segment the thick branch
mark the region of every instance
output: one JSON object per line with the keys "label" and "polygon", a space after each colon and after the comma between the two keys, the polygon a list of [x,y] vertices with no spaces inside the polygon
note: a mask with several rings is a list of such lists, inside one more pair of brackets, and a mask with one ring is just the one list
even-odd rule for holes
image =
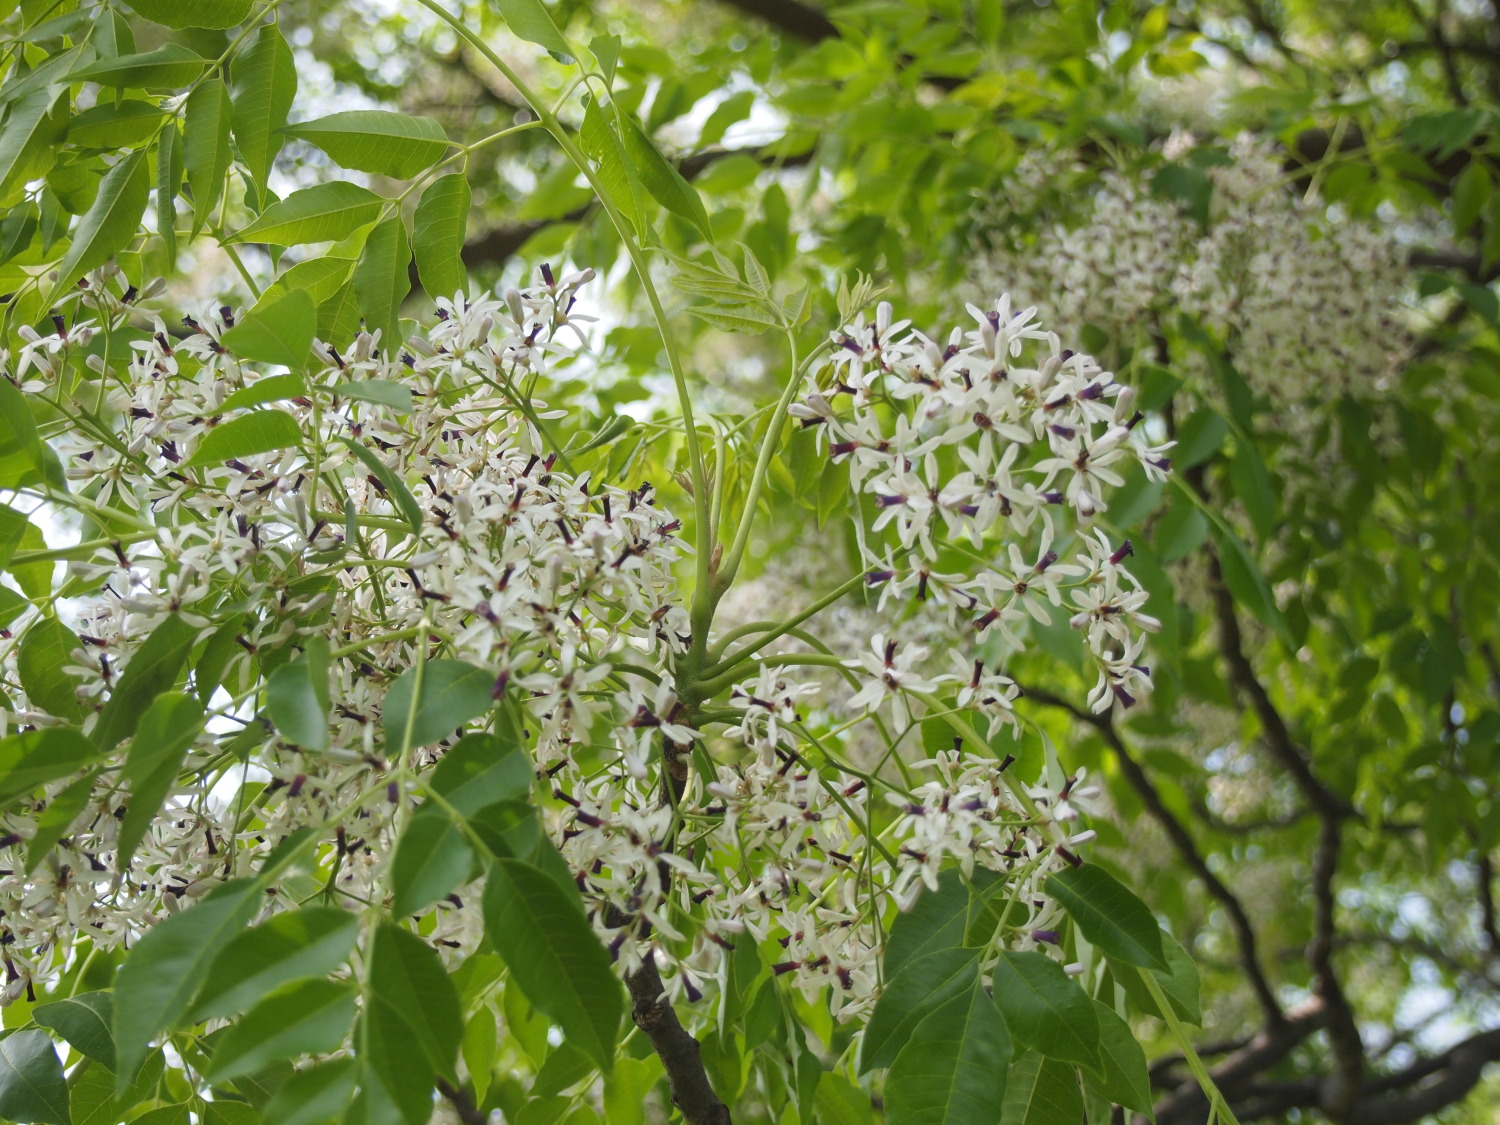
{"label": "thick branch", "polygon": [[839,36],[839,31],[821,10],[796,0],[721,0],[731,6],[782,31],[809,42],[815,42]]}
{"label": "thick branch", "polygon": [[1351,1006],[1344,992],[1333,963],[1336,903],[1333,888],[1341,847],[1340,821],[1336,816],[1325,815],[1322,820],[1313,867],[1313,887],[1315,907],[1314,931],[1306,956],[1314,975],[1316,992],[1326,1005],[1328,1034],[1335,1065],[1322,1094],[1323,1105],[1337,1118],[1342,1118],[1357,1097],[1364,1070],[1364,1049]]}
{"label": "thick branch", "polygon": [[467,1090],[455,1087],[444,1079],[437,1078],[437,1089],[452,1105],[457,1116],[464,1125],[486,1125],[489,1115],[485,1113],[477,1106]]}
{"label": "thick branch", "polygon": [[[1463,1100],[1478,1083],[1487,1064],[1500,1060],[1500,1028],[1477,1033],[1436,1056],[1420,1060],[1406,1069],[1365,1081],[1352,1105],[1336,1118],[1343,1125],[1411,1125]],[[1323,1101],[1326,1082],[1315,1075],[1286,1081],[1249,1084],[1229,1100],[1238,1119],[1244,1123],[1284,1115],[1293,1109],[1317,1109],[1333,1117],[1335,1111]],[[1188,1125],[1202,1120],[1200,1105],[1197,1117],[1173,1107],[1165,1112],[1158,1106],[1158,1125]],[[1255,1073],[1266,1073],[1273,1064],[1265,1063]]]}
{"label": "thick branch", "polygon": [[[1242,1098],[1254,1079],[1276,1067],[1297,1047],[1323,1026],[1325,1012],[1322,1000],[1315,998],[1299,1008],[1289,1012],[1281,1023],[1263,1030],[1246,1046],[1209,1071],[1215,1084],[1227,1097],[1239,1116],[1240,1110],[1236,1100]],[[1203,1125],[1210,1104],[1194,1079],[1187,1078],[1177,1090],[1157,1103],[1155,1110],[1157,1125]]]}
{"label": "thick branch", "polygon": [[732,1125],[730,1111],[715,1094],[702,1063],[699,1043],[682,1025],[666,996],[654,959],[648,956],[639,970],[626,974],[625,980],[632,999],[632,1015],[635,1023],[649,1038],[667,1073],[673,1103],[681,1112],[688,1125]]}

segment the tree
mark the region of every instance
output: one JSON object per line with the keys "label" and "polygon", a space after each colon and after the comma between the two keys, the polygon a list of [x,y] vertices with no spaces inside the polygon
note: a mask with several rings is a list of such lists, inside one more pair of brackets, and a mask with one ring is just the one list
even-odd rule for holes
{"label": "tree", "polygon": [[794,0],[649,5],[241,0],[23,0],[1,5],[0,278],[8,354],[0,387],[1,954],[7,975],[0,1117],[20,1122],[592,1121],[988,1123],[1487,1120],[1495,1105],[1485,1066],[1500,1057],[1493,878],[1500,674],[1494,653],[1494,417],[1500,206],[1492,187],[1499,74],[1493,20],[1445,2],[811,5]]}

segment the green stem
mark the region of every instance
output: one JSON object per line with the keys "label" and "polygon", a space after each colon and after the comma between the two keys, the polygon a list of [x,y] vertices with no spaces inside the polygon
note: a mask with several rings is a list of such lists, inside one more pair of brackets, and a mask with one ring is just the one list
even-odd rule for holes
{"label": "green stem", "polygon": [[865,581],[862,573],[854,576],[790,620],[767,632],[753,642],[721,660],[701,673],[699,677],[700,681],[715,678],[732,669],[773,641],[786,634],[860,586]]}
{"label": "green stem", "polygon": [[1138,969],[1140,977],[1169,1027],[1191,1071],[1225,1125],[1239,1125],[1236,1117],[1199,1056],[1164,991],[1152,972],[1146,969]]}

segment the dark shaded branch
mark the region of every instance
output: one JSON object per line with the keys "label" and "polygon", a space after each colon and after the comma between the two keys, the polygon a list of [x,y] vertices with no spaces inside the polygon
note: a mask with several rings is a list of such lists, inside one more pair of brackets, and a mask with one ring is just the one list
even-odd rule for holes
{"label": "dark shaded branch", "polygon": [[1249,702],[1261,724],[1264,740],[1273,757],[1291,776],[1310,803],[1320,814],[1335,820],[1354,815],[1354,810],[1347,800],[1335,793],[1315,776],[1301,748],[1296,744],[1285,721],[1256,674],[1246,654],[1233,598],[1225,582],[1217,555],[1208,551],[1209,573],[1221,651],[1228,667],[1231,683]]}
{"label": "dark shaded branch", "polygon": [[[1352,1106],[1335,1118],[1343,1125],[1411,1125],[1461,1101],[1477,1085],[1487,1064],[1500,1060],[1500,1028],[1478,1033],[1437,1055],[1419,1060],[1409,1068],[1365,1082]],[[1232,1107],[1242,1123],[1280,1115],[1294,1109],[1318,1109],[1333,1116],[1333,1110],[1322,1101],[1323,1082],[1315,1076],[1290,1081],[1252,1085],[1239,1099],[1232,1099]],[[1159,1125],[1186,1125],[1186,1119],[1175,1116],[1170,1122],[1158,1112]]]}
{"label": "dark shaded branch", "polygon": [[703,1066],[699,1042],[683,1026],[665,994],[658,970],[652,957],[648,957],[637,971],[626,974],[625,979],[632,1001],[632,1016],[636,1025],[646,1034],[665,1068],[669,1081],[673,1103],[682,1113],[688,1125],[732,1125],[730,1111],[715,1094]]}
{"label": "dark shaded branch", "polygon": [[438,1077],[436,1085],[439,1093],[451,1103],[459,1119],[466,1125],[486,1125],[490,1117],[478,1107],[467,1090],[455,1087],[444,1079]]}
{"label": "dark shaded branch", "polygon": [[800,39],[813,43],[839,36],[838,29],[821,10],[794,0],[720,0],[746,14]]}
{"label": "dark shaded branch", "polygon": [[[1288,1013],[1277,1026],[1265,1028],[1247,1045],[1210,1070],[1214,1083],[1226,1097],[1242,1120],[1251,1120],[1241,1113],[1241,1103],[1254,1079],[1278,1066],[1291,1052],[1323,1026],[1325,1013],[1321,999],[1315,998]],[[1195,1081],[1190,1076],[1171,1094],[1160,1100],[1155,1107],[1156,1125],[1202,1125],[1208,1114],[1209,1102]]]}
{"label": "dark shaded branch", "polygon": [[1226,910],[1239,947],[1241,964],[1268,1025],[1279,1025],[1285,1017],[1260,966],[1255,931],[1240,901],[1208,865],[1188,830],[1166,805],[1159,791],[1126,746],[1107,714],[1095,715],[1043,690],[1027,688],[1024,696],[1037,702],[1066,710],[1076,718],[1098,730],[1114,753],[1122,771],[1150,813],[1162,827],[1189,867],[1209,892]]}
{"label": "dark shaded branch", "polygon": [[1488,852],[1481,852],[1476,865],[1476,880],[1481,916],[1481,927],[1486,939],[1488,951],[1493,955],[1500,952],[1500,930],[1497,929],[1495,903],[1493,890],[1494,876],[1494,865]]}
{"label": "dark shaded branch", "polygon": [[[1341,821],[1354,812],[1348,801],[1328,788],[1313,772],[1304,750],[1297,745],[1286,722],[1257,675],[1245,651],[1233,597],[1225,583],[1217,554],[1208,552],[1210,580],[1221,651],[1227,665],[1231,683],[1250,704],[1261,724],[1264,742],[1277,762],[1289,773],[1322,820],[1313,865],[1314,929],[1306,957],[1315,977],[1315,992],[1325,1004],[1329,1038],[1336,1064],[1324,1094],[1324,1106],[1337,1116],[1356,1099],[1364,1068],[1364,1052],[1354,1015],[1333,965],[1336,902],[1333,888],[1341,847]],[[1205,494],[1201,476],[1193,482],[1200,494]]]}
{"label": "dark shaded branch", "polygon": [[1333,886],[1341,849],[1340,819],[1326,814],[1322,820],[1313,864],[1314,928],[1307,955],[1309,965],[1314,973],[1316,994],[1324,1001],[1327,1011],[1327,1029],[1335,1065],[1322,1096],[1323,1106],[1340,1119],[1357,1098],[1364,1071],[1364,1048],[1353,1012],[1333,964],[1335,944],[1336,904]]}

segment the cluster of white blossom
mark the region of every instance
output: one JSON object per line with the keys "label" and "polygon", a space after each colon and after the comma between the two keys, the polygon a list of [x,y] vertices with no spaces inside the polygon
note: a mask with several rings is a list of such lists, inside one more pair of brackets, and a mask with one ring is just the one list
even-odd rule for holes
{"label": "cluster of white blossom", "polygon": [[[691,627],[674,569],[689,548],[648,482],[625,488],[574,471],[547,428],[561,416],[537,397],[550,366],[568,361],[581,337],[574,301],[588,271],[557,279],[543,266],[526,290],[438,301],[437,323],[397,349],[364,332],[345,350],[321,343],[310,375],[276,374],[237,358],[223,341],[238,318],[228,306],[201,309],[176,337],[159,319],[132,341],[130,363],[115,368],[85,352],[91,332],[139,323],[138,295],[95,273],[83,294],[97,320],[57,318],[55,334],[30,338],[13,374],[31,394],[76,393],[80,368],[97,408],[52,439],[82,506],[118,530],[69,566],[70,598],[26,611],[0,645],[9,730],[76,722],[87,734],[151,633],[172,618],[196,634],[188,684],[210,711],[163,810],[125,868],[118,861],[121,822],[131,798],[113,760],[45,859],[26,854],[69,778],[0,822],[0,939],[13,997],[60,967],[83,939],[112,948],[257,862],[298,827],[322,826],[317,894],[387,902],[394,840],[451,736],[400,760],[381,733],[389,686],[424,658],[457,658],[494,674],[492,696],[524,732],[543,822],[583,891],[597,929],[624,972],[659,954],[672,995],[694,999],[742,934],[787,950],[775,971],[849,1015],[866,1009],[878,990],[883,924],[948,862],[1007,874],[1046,923],[1042,882],[1090,833],[1076,833],[1077,778],[1026,789],[988,747],[962,743],[930,760],[864,769],[841,755],[846,732],[828,710],[902,728],[941,701],[985,732],[1013,724],[1014,683],[978,658],[933,670],[924,649],[875,634],[865,654],[803,668],[795,655],[734,660],[710,699],[693,699],[683,678]],[[879,509],[862,535],[868,593],[898,621],[900,603],[937,604],[977,644],[1065,607],[1099,661],[1095,706],[1129,705],[1149,680],[1140,658],[1144,595],[1123,565],[1130,546],[1080,534],[1073,562],[1058,561],[1066,514],[1094,516],[1126,458],[1165,473],[1165,452],[1143,444],[1128,390],[1001,301],[941,346],[880,312],[839,332],[821,389],[794,408]],[[326,747],[295,745],[265,717],[266,676],[317,638],[332,651]],[[26,636],[55,613],[76,636],[63,669],[74,691],[66,708],[27,695]],[[218,459],[193,457],[221,425],[272,410],[296,422],[299,443]],[[483,927],[471,887],[436,905],[429,939],[457,959],[477,948]]]}
{"label": "cluster of white blossom", "polygon": [[[1212,190],[1206,227],[1176,204],[1158,196],[1143,178],[1106,172],[1083,214],[1047,225],[1034,246],[1005,248],[982,259],[970,283],[979,292],[989,291],[1002,278],[1020,298],[1035,300],[1058,330],[1075,337],[1088,324],[1107,334],[1116,348],[1141,350],[1148,362],[1160,362],[1156,342],[1184,312],[1219,339],[1236,368],[1273,409],[1295,419],[1299,408],[1348,393],[1360,397],[1375,393],[1409,353],[1412,337],[1402,309],[1409,274],[1389,228],[1340,214],[1320,200],[1293,194],[1275,150],[1263,141],[1244,137],[1231,144],[1227,160],[1202,170]],[[1172,355],[1173,373],[1207,370],[1200,355]]]}
{"label": "cluster of white blossom", "polygon": [[[872,324],[861,320],[838,333],[828,385],[791,409],[807,425],[821,426],[831,458],[848,461],[853,485],[870,497],[878,514],[859,538],[869,586],[879,588],[879,609],[913,600],[941,605],[949,623],[979,642],[994,633],[1015,650],[1024,646],[1018,631],[1025,621],[1049,624],[1056,609],[1084,632],[1100,673],[1089,703],[1097,710],[1131,704],[1150,679],[1140,659],[1145,634],[1160,627],[1143,609],[1147,595],[1123,564],[1132,550],[1128,542],[1113,546],[1102,533],[1078,534],[1070,562],[1053,547],[1105,509],[1107,490],[1122,483],[1121,469],[1136,461],[1152,479],[1161,479],[1171,469],[1166,447],[1147,443],[1132,392],[1087,356],[1063,349],[1058,338],[1035,324],[1035,308],[1016,310],[1004,296],[988,310],[969,306],[977,326],[953,329],[942,345],[893,317],[883,302]],[[982,663],[959,657],[959,670],[933,675],[922,668],[927,653],[874,635],[871,652],[847,664],[869,676],[854,703],[871,707],[888,700],[897,725],[905,725],[909,699],[948,683],[960,684],[961,706],[1009,723],[1014,684]]]}

